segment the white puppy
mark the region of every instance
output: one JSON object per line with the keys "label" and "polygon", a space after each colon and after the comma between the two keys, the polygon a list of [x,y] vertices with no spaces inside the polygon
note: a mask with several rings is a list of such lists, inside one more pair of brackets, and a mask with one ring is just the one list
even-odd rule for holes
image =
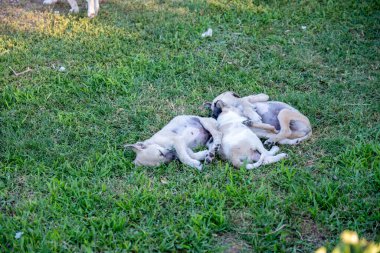
{"label": "white puppy", "polygon": [[[162,129],[150,138],[142,142],[138,142],[134,144],[126,144],[125,147],[130,148],[136,153],[136,158],[133,163],[138,166],[159,166],[160,164],[167,163],[175,159],[179,159],[183,163],[199,170],[203,169],[200,161],[204,160],[208,163],[212,161],[215,156],[215,152],[219,149],[221,141],[221,134],[217,129],[217,123],[215,119],[188,115],[182,115],[174,118]],[[212,139],[212,141],[207,150],[197,152],[193,152],[193,149],[208,144]]]}
{"label": "white puppy", "polygon": [[310,138],[312,131],[311,125],[309,119],[292,106],[278,101],[267,101],[269,97],[265,94],[258,94],[240,98],[236,93],[230,91],[221,94],[214,99],[212,103],[205,103],[206,106],[211,109],[213,118],[217,118],[221,110],[215,106],[216,102],[220,100],[226,104],[234,107],[239,110],[239,114],[251,120],[244,123],[259,137],[267,139],[264,144],[272,145],[275,143],[295,145]]}
{"label": "white puppy", "polygon": [[[247,161],[246,168],[251,169],[256,168],[263,164],[268,164],[276,162],[288,156],[284,153],[275,155],[280,149],[275,145],[270,151],[266,150],[258,137],[243,122],[249,120],[245,117],[241,116],[240,110],[232,106],[227,105],[222,101],[220,100],[216,102],[216,107],[222,111],[217,118],[219,132],[222,132],[222,145],[220,151],[222,157],[232,162],[235,167],[240,167]],[[251,162],[256,161],[255,164]]]}
{"label": "white puppy", "polygon": [[[99,0],[88,0],[88,17],[92,18],[96,16],[99,10]],[[76,0],[67,0],[69,3],[71,7],[70,12],[74,13],[78,13],[79,12],[79,8]],[[44,0],[43,4],[44,4],[50,5],[55,3],[59,0]]]}

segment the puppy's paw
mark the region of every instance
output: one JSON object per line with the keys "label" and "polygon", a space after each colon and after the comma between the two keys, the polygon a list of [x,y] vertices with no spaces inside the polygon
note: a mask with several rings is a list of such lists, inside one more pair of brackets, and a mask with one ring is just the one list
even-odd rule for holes
{"label": "puppy's paw", "polygon": [[193,168],[195,168],[200,171],[202,170],[203,166],[201,162],[197,160],[193,160],[193,161],[190,162],[192,163],[187,163],[187,165]]}
{"label": "puppy's paw", "polygon": [[217,143],[216,145],[215,143],[214,152],[215,153],[216,153],[220,150],[221,146],[221,143]]}
{"label": "puppy's paw", "polygon": [[213,160],[215,156],[215,153],[211,152],[209,152],[206,156],[204,162],[206,163],[204,164],[208,164],[212,163]]}
{"label": "puppy's paw", "polygon": [[209,164],[212,163],[213,160],[214,159],[209,156],[207,156],[204,161],[205,164]]}
{"label": "puppy's paw", "polygon": [[278,146],[272,146],[272,149],[271,147],[270,151],[273,155],[277,153],[280,149]]}
{"label": "puppy's paw", "polygon": [[253,122],[252,120],[248,119],[246,120],[245,120],[241,123],[249,127],[252,126]]}
{"label": "puppy's paw", "polygon": [[199,162],[200,163],[194,166],[198,171],[202,171],[203,167],[203,165]]}
{"label": "puppy's paw", "polygon": [[265,141],[264,144],[265,145],[269,147],[271,147],[276,144],[275,143],[273,140],[269,139]]}

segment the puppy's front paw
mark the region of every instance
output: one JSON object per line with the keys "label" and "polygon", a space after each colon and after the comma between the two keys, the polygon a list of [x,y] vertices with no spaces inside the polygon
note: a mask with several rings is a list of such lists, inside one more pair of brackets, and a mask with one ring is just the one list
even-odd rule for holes
{"label": "puppy's front paw", "polygon": [[213,160],[215,156],[215,153],[211,152],[210,152],[206,155],[205,160],[205,164],[210,164]]}

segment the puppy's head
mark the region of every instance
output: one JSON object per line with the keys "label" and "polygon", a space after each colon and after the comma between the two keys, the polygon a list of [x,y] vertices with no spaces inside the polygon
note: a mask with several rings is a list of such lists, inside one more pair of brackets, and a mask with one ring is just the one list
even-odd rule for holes
{"label": "puppy's head", "polygon": [[217,119],[219,115],[222,111],[220,105],[218,108],[216,105],[218,101],[222,101],[224,103],[224,107],[228,106],[226,105],[231,105],[235,104],[237,99],[240,98],[237,94],[231,91],[226,91],[228,92],[225,92],[216,97],[212,102],[208,102],[204,103],[204,107],[211,110],[211,113],[213,118]]}
{"label": "puppy's head", "polygon": [[223,113],[234,112],[235,112],[239,113],[239,109],[231,105],[226,103],[222,100],[219,100],[215,102],[215,106],[214,106],[216,111],[220,112],[219,115]]}
{"label": "puppy's head", "polygon": [[142,142],[138,142],[134,144],[127,144],[123,147],[127,148],[131,148],[136,154],[136,159],[132,162],[137,166],[150,166],[154,167],[170,161],[174,159],[174,155],[171,151],[160,146],[159,145],[150,143],[150,144]]}

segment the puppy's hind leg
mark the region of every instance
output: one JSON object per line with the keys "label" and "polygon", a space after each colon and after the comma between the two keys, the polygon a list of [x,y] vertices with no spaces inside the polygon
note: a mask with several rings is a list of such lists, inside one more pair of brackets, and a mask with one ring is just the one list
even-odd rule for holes
{"label": "puppy's hind leg", "polygon": [[274,163],[280,161],[280,160],[285,158],[289,156],[288,155],[284,153],[280,153],[280,154],[273,156],[266,156],[263,162],[264,165]]}
{"label": "puppy's hind leg", "polygon": [[282,109],[278,115],[278,119],[280,124],[280,132],[276,135],[269,139],[264,142],[264,144],[271,145],[272,145],[275,143],[279,142],[279,141],[289,137],[291,134],[290,126],[290,122],[294,113],[294,112],[288,109]]}
{"label": "puppy's hind leg", "polygon": [[269,155],[273,156],[280,150],[278,146],[273,146],[268,152]]}
{"label": "puppy's hind leg", "polygon": [[185,144],[180,140],[175,140],[174,145],[175,150],[177,154],[179,160],[183,163],[189,166],[198,169],[200,172],[202,169],[202,164],[198,160],[191,158],[187,151],[187,148]]}
{"label": "puppy's hind leg", "polygon": [[[310,123],[307,117],[296,111],[294,111],[287,109],[282,109],[278,115],[278,118],[280,125],[281,128],[279,133],[273,137],[264,142],[266,143],[264,144],[273,144],[278,142],[284,139],[290,138],[292,134],[292,130],[290,129],[290,125],[291,121],[299,121],[303,123],[307,126],[310,126]],[[310,128],[310,132],[309,132],[311,135],[311,127],[308,128]]]}
{"label": "puppy's hind leg", "polygon": [[268,130],[274,133],[278,133],[278,132],[275,128],[275,127],[269,124],[258,122],[260,123],[255,123],[255,122],[249,119],[242,122],[242,123],[247,126],[249,127],[258,128],[266,130]]}
{"label": "puppy's hind leg", "polygon": [[198,151],[200,152],[194,152],[189,148],[188,147],[187,152],[191,158],[195,159],[196,160],[202,161],[205,160],[206,156],[210,153],[209,152],[208,150]]}
{"label": "puppy's hind leg", "polygon": [[280,141],[279,140],[279,144],[296,145],[305,140],[309,139],[312,134],[310,130],[310,132],[308,134],[302,137],[294,139],[284,139]]}
{"label": "puppy's hind leg", "polygon": [[209,146],[209,154],[206,156],[205,161],[207,163],[211,163],[215,156],[216,152],[220,149],[222,138],[222,133],[218,130],[217,126],[217,122],[215,119],[209,118],[199,118],[200,121],[202,125],[211,135],[213,139],[212,145]]}
{"label": "puppy's hind leg", "polygon": [[255,168],[256,168],[262,165],[264,161],[266,156],[265,154],[261,154],[259,160],[255,163],[251,164],[247,164],[246,167],[247,171],[248,170]]}

